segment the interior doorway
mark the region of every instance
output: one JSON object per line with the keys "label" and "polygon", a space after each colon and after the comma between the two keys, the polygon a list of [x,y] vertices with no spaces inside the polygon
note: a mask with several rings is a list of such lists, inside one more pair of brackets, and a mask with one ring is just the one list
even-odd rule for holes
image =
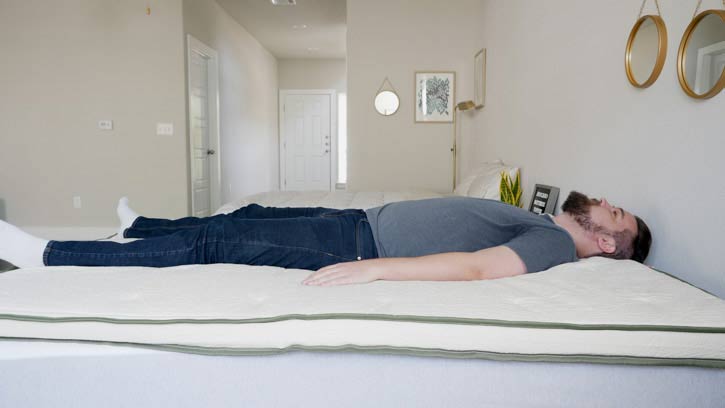
{"label": "interior doorway", "polygon": [[190,145],[190,190],[192,215],[198,217],[208,216],[219,208],[221,199],[219,123],[218,56],[216,51],[190,35],[187,35],[187,64],[188,124]]}
{"label": "interior doorway", "polygon": [[280,90],[280,185],[282,191],[305,191],[316,190],[331,191],[335,186],[337,178],[337,95],[335,90]]}

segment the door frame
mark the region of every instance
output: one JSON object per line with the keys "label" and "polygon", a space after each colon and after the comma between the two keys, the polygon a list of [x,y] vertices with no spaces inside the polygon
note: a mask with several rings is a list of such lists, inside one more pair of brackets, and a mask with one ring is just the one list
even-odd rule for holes
{"label": "door frame", "polygon": [[191,99],[191,87],[190,68],[192,52],[197,52],[209,58],[208,73],[208,95],[207,99],[208,107],[209,148],[215,151],[215,159],[210,161],[210,208],[212,215],[221,205],[221,150],[219,126],[219,63],[217,51],[203,43],[190,34],[187,34],[186,71],[186,94],[187,132],[189,168],[189,179],[188,183],[191,207],[191,214],[194,214],[195,207],[194,198],[194,181],[192,172],[194,156],[192,136],[192,120],[190,111]]}
{"label": "door frame", "polygon": [[281,191],[286,191],[286,184],[285,180],[286,174],[286,160],[285,149],[286,145],[285,122],[285,110],[284,106],[287,95],[330,95],[330,158],[330,191],[335,190],[338,176],[338,130],[337,125],[338,119],[337,90],[333,89],[280,89],[279,94],[279,132],[280,136],[279,145],[279,149],[280,177],[279,182]]}
{"label": "door frame", "polygon": [[[703,81],[705,80],[709,81],[711,73],[710,70],[710,65],[714,54],[722,55],[725,50],[725,41],[721,41],[701,48],[698,51],[697,63],[696,68],[697,72],[696,77],[695,92],[699,93],[699,94],[708,92],[709,88],[704,90]],[[714,82],[717,83],[717,78]]]}

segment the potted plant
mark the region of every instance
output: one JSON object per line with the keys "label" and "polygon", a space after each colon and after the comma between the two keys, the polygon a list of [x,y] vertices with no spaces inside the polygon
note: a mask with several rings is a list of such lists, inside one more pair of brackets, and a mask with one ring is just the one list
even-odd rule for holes
{"label": "potted plant", "polygon": [[501,174],[500,191],[500,201],[519,207],[522,207],[522,191],[520,179],[520,171],[517,169],[514,181],[512,180],[508,172],[504,170]]}

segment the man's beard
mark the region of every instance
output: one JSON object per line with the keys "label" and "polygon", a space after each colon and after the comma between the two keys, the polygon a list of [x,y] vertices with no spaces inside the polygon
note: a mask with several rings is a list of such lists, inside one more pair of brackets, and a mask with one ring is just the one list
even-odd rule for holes
{"label": "man's beard", "polygon": [[590,207],[600,205],[600,200],[592,199],[581,193],[572,190],[562,206],[562,211],[563,211],[571,215],[578,224],[587,231],[593,233],[605,231],[603,230],[605,229],[591,220]]}

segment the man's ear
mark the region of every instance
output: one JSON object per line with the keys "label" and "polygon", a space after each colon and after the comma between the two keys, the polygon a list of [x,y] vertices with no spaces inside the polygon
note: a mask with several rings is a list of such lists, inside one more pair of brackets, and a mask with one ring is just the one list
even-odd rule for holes
{"label": "man's ear", "polygon": [[615,252],[616,248],[616,243],[615,239],[611,236],[607,234],[598,234],[597,239],[597,243],[599,248],[603,253],[610,254]]}

